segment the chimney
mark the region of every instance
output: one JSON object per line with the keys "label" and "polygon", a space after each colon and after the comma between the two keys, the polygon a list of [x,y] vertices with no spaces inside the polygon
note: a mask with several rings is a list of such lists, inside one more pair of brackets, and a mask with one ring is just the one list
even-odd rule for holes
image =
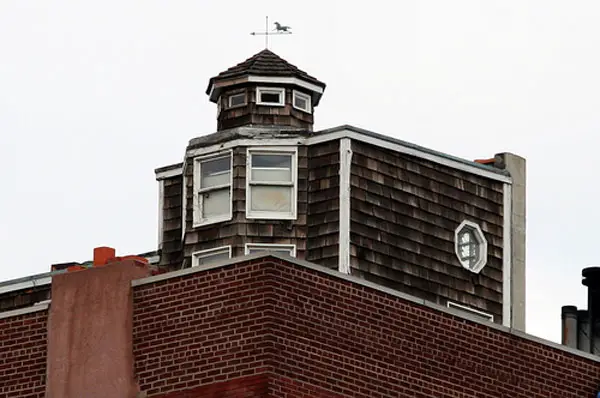
{"label": "chimney", "polygon": [[67,272],[53,276],[48,326],[47,374],[46,398],[75,397],[99,398],[104,397],[134,397],[137,391],[133,370],[133,303],[131,281],[150,275],[147,260],[136,256],[115,257],[114,249],[103,247],[94,250],[93,266],[77,265],[68,267]]}
{"label": "chimney", "polygon": [[582,275],[583,277],[582,284],[588,287],[588,323],[584,332],[589,337],[590,345],[588,352],[594,353],[597,340],[600,340],[600,267],[589,267],[582,270]]}
{"label": "chimney", "polygon": [[563,306],[561,311],[562,315],[562,344],[572,348],[577,349],[578,347],[578,314],[577,307],[573,306]]}

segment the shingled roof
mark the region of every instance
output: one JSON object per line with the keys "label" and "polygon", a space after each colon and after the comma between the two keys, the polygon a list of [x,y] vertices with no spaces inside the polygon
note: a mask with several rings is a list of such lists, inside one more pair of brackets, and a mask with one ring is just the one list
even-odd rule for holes
{"label": "shingled roof", "polygon": [[209,94],[213,83],[217,80],[224,80],[236,78],[249,75],[272,76],[283,77],[296,77],[321,87],[325,88],[326,84],[322,82],[296,67],[269,50],[265,49],[244,61],[222,72],[216,76],[210,79],[206,93]]}

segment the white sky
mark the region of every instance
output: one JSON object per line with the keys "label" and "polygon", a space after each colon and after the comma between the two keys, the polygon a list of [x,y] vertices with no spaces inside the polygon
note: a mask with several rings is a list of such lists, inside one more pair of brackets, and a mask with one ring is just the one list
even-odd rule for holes
{"label": "white sky", "polygon": [[0,10],[0,281],[48,271],[51,263],[91,259],[93,246],[115,246],[121,255],[155,250],[157,231],[157,188],[153,168],[181,161],[187,140],[216,130],[216,109],[204,93],[210,77],[263,49],[263,39],[247,33],[264,28],[264,15],[293,27],[294,35],[275,37],[270,49],[329,85],[315,116],[317,129],[351,124],[469,159],[488,157],[505,150],[520,154],[528,159],[528,332],[557,341],[560,337],[560,306],[570,304],[585,306],[585,290],[580,283],[580,269],[598,263],[596,225],[600,225],[600,216],[595,198],[599,191],[595,165],[600,117],[600,4],[596,1],[514,0],[492,1],[312,1],[126,1],[2,0]]}

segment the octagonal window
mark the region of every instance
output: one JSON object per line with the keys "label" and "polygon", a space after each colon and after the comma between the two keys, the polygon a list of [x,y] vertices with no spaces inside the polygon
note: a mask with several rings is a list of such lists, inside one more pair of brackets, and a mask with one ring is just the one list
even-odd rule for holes
{"label": "octagonal window", "polygon": [[487,260],[487,242],[481,229],[478,224],[465,220],[458,227],[455,232],[455,251],[461,265],[465,268],[475,273],[479,273],[486,264]]}

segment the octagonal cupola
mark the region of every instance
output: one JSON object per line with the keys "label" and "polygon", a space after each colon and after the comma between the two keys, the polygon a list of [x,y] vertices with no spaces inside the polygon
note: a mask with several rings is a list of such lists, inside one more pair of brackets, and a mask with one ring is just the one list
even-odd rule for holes
{"label": "octagonal cupola", "polygon": [[243,126],[278,126],[305,129],[312,132],[314,108],[318,105],[325,88],[325,84],[291,64],[269,50],[265,49],[241,63],[232,67],[210,79],[207,91],[211,101],[216,103],[218,108],[218,131]]}

